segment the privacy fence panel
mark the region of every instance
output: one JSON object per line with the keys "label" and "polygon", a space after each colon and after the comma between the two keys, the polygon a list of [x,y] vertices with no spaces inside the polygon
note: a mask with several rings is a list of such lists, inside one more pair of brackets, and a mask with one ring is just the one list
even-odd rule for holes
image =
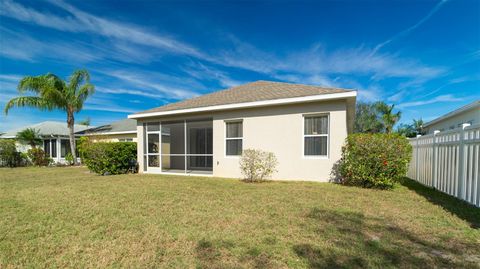
{"label": "privacy fence panel", "polygon": [[413,150],[413,154],[408,173],[409,177],[421,183],[468,202],[480,208],[480,125],[474,125],[461,128],[419,137],[410,140]]}

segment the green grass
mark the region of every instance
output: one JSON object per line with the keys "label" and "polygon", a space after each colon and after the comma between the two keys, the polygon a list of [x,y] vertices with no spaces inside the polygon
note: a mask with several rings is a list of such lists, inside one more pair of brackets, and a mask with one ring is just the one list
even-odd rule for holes
{"label": "green grass", "polygon": [[480,210],[443,194],[428,189],[411,181],[390,191],[371,190],[325,183],[291,182],[272,182],[261,184],[249,184],[236,180],[152,175],[95,176],[82,168],[18,168],[14,169],[0,169],[0,268],[30,267],[134,267],[211,268],[254,268],[397,267],[448,268],[461,267],[480,268]]}

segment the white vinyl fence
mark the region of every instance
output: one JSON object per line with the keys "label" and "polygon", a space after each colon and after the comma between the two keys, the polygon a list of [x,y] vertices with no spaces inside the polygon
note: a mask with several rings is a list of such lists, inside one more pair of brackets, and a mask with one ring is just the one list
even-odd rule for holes
{"label": "white vinyl fence", "polygon": [[440,132],[411,139],[410,142],[413,148],[413,155],[407,176],[423,184],[434,188],[438,190],[466,201],[480,208],[480,124],[471,126],[465,126],[462,128]]}

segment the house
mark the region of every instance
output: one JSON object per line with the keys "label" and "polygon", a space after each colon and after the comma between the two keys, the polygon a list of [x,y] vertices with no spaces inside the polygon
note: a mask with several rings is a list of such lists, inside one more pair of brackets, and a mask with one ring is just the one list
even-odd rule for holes
{"label": "house", "polygon": [[260,149],[274,153],[279,163],[276,173],[272,176],[276,179],[296,180],[328,181],[332,168],[341,156],[341,148],[348,133],[352,132],[355,112],[356,91],[332,88],[264,81],[250,83],[130,115],[129,118],[137,120],[138,154],[140,173],[155,173],[197,175],[237,178],[242,177],[239,165],[240,156],[245,149]]}
{"label": "house", "polygon": [[[41,138],[42,138],[43,142],[40,146],[48,156],[52,158],[55,163],[65,163],[65,157],[70,151],[69,130],[66,122],[46,121],[35,124],[8,131],[0,136],[0,139],[13,139],[16,137],[17,133],[28,128],[32,128],[38,131]],[[17,143],[17,150],[21,152],[27,152],[30,146]],[[75,125],[74,130],[84,130],[88,128],[88,126],[82,125]],[[78,139],[79,135],[75,135]]]}
{"label": "house", "polygon": [[76,134],[89,137],[94,141],[109,142],[137,142],[137,135],[136,124],[137,126],[136,120],[132,119],[124,119],[122,120],[116,121],[109,124],[83,130],[75,133]]}
{"label": "house", "polygon": [[452,129],[461,128],[464,123],[468,123],[471,125],[480,124],[480,100],[477,100],[460,108],[435,119],[423,125],[424,128],[427,134],[432,134],[436,130],[440,131],[444,131]]}

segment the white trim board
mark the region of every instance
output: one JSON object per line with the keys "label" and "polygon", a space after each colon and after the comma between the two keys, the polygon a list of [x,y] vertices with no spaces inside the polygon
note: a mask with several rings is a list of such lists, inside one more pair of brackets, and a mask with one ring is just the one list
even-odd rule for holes
{"label": "white trim board", "polygon": [[271,100],[248,102],[232,104],[209,106],[205,107],[182,109],[176,110],[155,112],[135,114],[128,115],[128,118],[133,119],[158,116],[162,116],[180,114],[200,112],[214,111],[235,109],[244,108],[259,107],[276,105],[300,103],[327,100],[341,99],[351,97],[357,97],[357,91],[350,91],[348,92],[338,93],[317,95],[301,97],[290,98],[286,98]]}

